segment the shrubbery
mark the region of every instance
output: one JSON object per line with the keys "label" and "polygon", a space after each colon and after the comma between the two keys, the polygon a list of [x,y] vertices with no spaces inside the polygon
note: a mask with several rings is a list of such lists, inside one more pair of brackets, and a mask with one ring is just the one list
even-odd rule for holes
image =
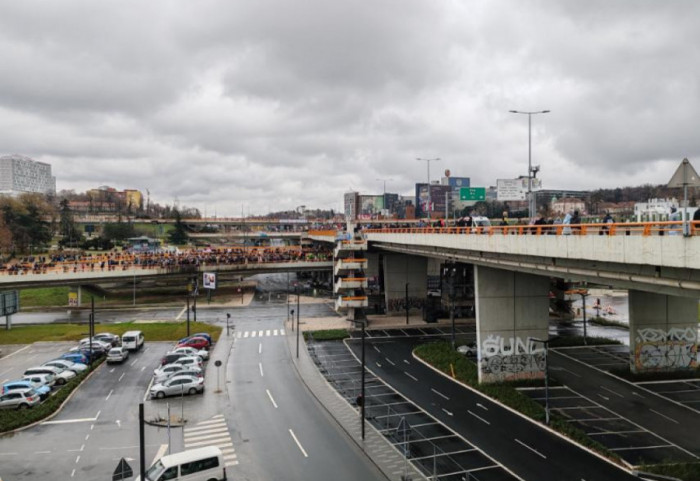
{"label": "shrubbery", "polygon": [[342,340],[350,336],[347,329],[331,329],[329,330],[307,331],[303,333],[305,340],[330,341],[328,340]]}

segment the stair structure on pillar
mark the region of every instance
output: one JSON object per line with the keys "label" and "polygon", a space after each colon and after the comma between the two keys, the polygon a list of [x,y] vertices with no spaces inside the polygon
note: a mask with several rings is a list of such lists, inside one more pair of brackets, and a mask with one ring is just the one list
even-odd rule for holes
{"label": "stair structure on pillar", "polygon": [[355,318],[355,309],[368,307],[368,298],[365,291],[369,283],[364,273],[369,261],[363,256],[367,249],[367,241],[362,239],[338,240],[334,253],[334,292],[337,296],[335,307],[337,313],[346,313],[349,320]]}

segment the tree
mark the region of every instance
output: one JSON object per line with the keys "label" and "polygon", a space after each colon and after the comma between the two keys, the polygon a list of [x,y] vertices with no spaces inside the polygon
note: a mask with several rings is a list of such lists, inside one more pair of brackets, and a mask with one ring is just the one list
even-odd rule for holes
{"label": "tree", "polygon": [[24,194],[16,198],[3,198],[0,202],[0,210],[4,227],[11,233],[10,254],[30,252],[32,247],[39,248],[49,243],[51,239],[50,223],[44,219],[52,217],[56,210],[47,202],[45,197],[40,194]]}
{"label": "tree", "polygon": [[102,236],[106,239],[113,241],[122,241],[135,236],[136,235],[134,227],[131,222],[123,222],[120,215],[116,223],[109,223],[104,225]]}
{"label": "tree", "polygon": [[70,208],[68,199],[64,197],[59,204],[59,233],[62,237],[61,241],[59,241],[59,245],[71,247],[76,247],[82,236],[81,236],[77,227],[74,221],[72,212]]}
{"label": "tree", "polygon": [[175,220],[174,229],[170,232],[169,237],[169,241],[174,244],[179,245],[185,244],[188,240],[188,235],[185,227],[182,221],[181,215],[179,211],[175,209],[173,212]]}

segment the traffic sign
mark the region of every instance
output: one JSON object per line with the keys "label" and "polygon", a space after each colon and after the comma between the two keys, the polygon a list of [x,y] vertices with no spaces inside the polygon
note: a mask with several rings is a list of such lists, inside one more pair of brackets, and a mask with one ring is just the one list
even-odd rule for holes
{"label": "traffic sign", "polygon": [[18,291],[14,290],[12,291],[6,291],[0,292],[0,316],[9,316],[18,312],[19,310],[19,296]]}
{"label": "traffic sign", "polygon": [[127,462],[125,458],[121,458],[121,459],[113,475],[113,481],[120,481],[129,478],[133,477],[133,471]]}
{"label": "traffic sign", "polygon": [[485,187],[464,187],[460,189],[460,201],[485,201]]}

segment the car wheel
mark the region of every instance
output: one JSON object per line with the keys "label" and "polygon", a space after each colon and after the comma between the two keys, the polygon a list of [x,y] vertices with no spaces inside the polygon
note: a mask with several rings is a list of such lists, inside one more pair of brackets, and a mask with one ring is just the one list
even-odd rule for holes
{"label": "car wheel", "polygon": [[29,404],[23,403],[19,405],[18,408],[20,410],[28,409],[31,406],[27,405]]}
{"label": "car wheel", "polygon": [[193,395],[197,393],[197,389],[195,388],[190,388],[188,392],[188,394]]}
{"label": "car wheel", "polygon": [[64,378],[60,378],[55,382],[59,385],[63,385],[67,382],[66,381]]}
{"label": "car wheel", "polygon": [[156,394],[156,398],[161,399],[165,397],[165,393],[161,391]]}

